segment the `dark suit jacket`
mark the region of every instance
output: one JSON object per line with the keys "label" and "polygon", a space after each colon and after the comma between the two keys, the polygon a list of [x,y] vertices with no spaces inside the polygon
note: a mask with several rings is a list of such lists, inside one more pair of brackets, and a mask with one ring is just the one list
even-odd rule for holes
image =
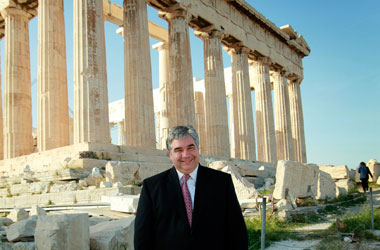
{"label": "dark suit jacket", "polygon": [[174,167],[157,175],[144,180],[135,222],[135,234],[134,238],[135,250],[232,250],[248,250],[248,239],[246,226],[241,211],[234,189],[231,176],[225,173],[205,167],[199,165],[196,183],[192,227],[190,228],[188,221],[184,202],[177,172]]}

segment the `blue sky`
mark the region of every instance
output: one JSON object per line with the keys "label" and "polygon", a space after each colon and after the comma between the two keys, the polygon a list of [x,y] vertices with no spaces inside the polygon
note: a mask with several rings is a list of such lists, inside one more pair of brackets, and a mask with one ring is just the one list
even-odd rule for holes
{"label": "blue sky", "polygon": [[[300,35],[301,33],[311,48],[311,52],[309,56],[303,59],[304,71],[304,80],[301,85],[308,162],[322,164],[347,165],[351,168],[355,168],[361,160],[366,162],[371,158],[375,158],[380,161],[380,135],[379,131],[380,117],[380,59],[380,52],[376,45],[380,43],[380,1],[376,0],[356,1],[352,0],[340,1],[321,0],[317,1],[292,0],[288,1],[268,0],[245,0],[279,27],[289,23]],[[123,39],[115,33],[118,26],[105,22],[109,102],[123,98]],[[73,66],[72,61],[73,55],[72,38],[73,34],[72,9],[72,0],[64,0],[65,6],[65,13],[68,72],[69,106],[73,108]],[[33,121],[34,127],[36,126],[37,59],[37,17],[30,22],[31,71],[32,89]],[[193,72],[193,76],[203,80],[203,45],[200,39],[196,38],[190,29]],[[153,49],[151,54],[153,87],[158,87],[158,52]],[[149,19],[167,28],[167,22],[157,17],[157,12],[149,7],[148,12]],[[0,43],[1,66],[3,79],[4,53],[4,38]],[[230,67],[230,56],[224,52],[224,67]],[[112,2],[122,5],[122,0],[112,0]],[[157,42],[151,38],[151,46]],[[111,132],[115,136],[116,128]]]}

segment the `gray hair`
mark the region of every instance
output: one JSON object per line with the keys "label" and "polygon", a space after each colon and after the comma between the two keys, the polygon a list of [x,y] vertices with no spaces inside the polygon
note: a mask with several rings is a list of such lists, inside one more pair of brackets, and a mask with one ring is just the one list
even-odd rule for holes
{"label": "gray hair", "polygon": [[179,139],[184,138],[190,135],[194,140],[197,147],[198,149],[199,147],[199,138],[197,133],[195,129],[190,125],[186,126],[177,126],[173,127],[170,129],[168,137],[166,141],[166,144],[168,151],[171,151],[171,144],[174,139]]}

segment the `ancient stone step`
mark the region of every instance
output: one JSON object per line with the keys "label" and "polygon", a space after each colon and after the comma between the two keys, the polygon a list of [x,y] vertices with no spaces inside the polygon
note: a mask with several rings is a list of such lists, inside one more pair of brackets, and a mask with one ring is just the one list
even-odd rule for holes
{"label": "ancient stone step", "polygon": [[42,206],[57,205],[87,204],[100,203],[101,201],[101,196],[107,196],[121,194],[119,193],[126,194],[135,195],[140,193],[141,189],[142,188],[130,186],[128,187],[96,188],[93,187],[85,190],[70,191],[57,193],[31,194],[26,194],[17,196],[0,198],[0,208],[5,209],[5,208],[24,207],[30,207],[34,205]]}

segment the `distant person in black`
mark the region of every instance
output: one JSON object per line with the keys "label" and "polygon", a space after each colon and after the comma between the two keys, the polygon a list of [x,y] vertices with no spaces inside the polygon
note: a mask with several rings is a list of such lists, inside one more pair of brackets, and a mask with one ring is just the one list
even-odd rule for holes
{"label": "distant person in black", "polygon": [[358,169],[358,173],[360,173],[360,178],[362,185],[364,193],[367,191],[368,191],[368,184],[369,174],[373,179],[373,177],[369,169],[364,162],[360,162],[359,168]]}

